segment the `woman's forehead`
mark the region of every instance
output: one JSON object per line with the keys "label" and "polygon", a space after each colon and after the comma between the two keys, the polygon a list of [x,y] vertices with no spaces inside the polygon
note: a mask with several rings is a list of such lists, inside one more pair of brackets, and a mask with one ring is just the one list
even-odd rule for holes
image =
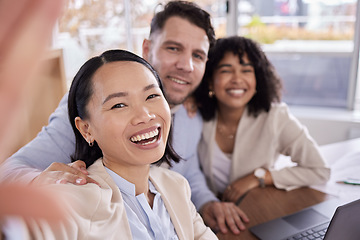
{"label": "woman's forehead", "polygon": [[94,75],[93,79],[94,89],[95,92],[99,91],[103,91],[122,90],[122,91],[133,90],[139,89],[150,84],[154,84],[158,86],[158,83],[153,73],[145,66],[137,62],[123,61],[114,62],[108,63],[99,68]]}

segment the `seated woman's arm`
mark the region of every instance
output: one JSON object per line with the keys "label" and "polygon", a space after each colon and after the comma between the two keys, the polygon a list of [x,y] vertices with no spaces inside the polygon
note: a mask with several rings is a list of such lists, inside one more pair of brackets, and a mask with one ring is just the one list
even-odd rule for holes
{"label": "seated woman's arm", "polygon": [[290,156],[292,162],[296,163],[296,165],[292,167],[288,167],[278,170],[271,170],[271,174],[274,184],[277,188],[290,190],[297,187],[325,183],[330,177],[330,169],[327,165],[325,160],[321,154],[318,146],[314,139],[310,135],[305,126],[302,125],[293,115],[289,113],[287,107],[283,107],[279,110],[278,117],[279,118],[277,129],[278,133],[277,138],[279,143],[278,146],[280,153],[286,156]]}
{"label": "seated woman's arm", "polygon": [[[273,185],[280,189],[290,190],[298,187],[324,183],[330,178],[330,170],[320,152],[317,144],[309,134],[307,130],[293,115],[289,113],[287,106],[283,103],[272,107],[265,121],[266,126],[265,131],[261,130],[263,134],[267,134],[265,139],[271,139],[266,144],[262,141],[261,145],[256,145],[259,141],[255,139],[254,143],[258,151],[262,152],[261,156],[267,159],[248,159],[248,164],[253,165],[254,169],[247,175],[237,179],[228,186],[223,193],[223,200],[237,202],[247,191],[260,186],[259,180],[254,175],[254,170],[258,167],[262,167],[266,169],[266,174],[264,180],[265,185]],[[274,165],[279,155],[280,154],[291,157],[291,161],[295,163],[294,166],[286,167],[279,170],[274,169]],[[260,161],[263,165],[259,165]]]}

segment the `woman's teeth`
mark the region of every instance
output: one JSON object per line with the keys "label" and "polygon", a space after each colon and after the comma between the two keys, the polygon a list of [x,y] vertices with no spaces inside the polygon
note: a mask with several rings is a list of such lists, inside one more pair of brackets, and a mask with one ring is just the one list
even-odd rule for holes
{"label": "woman's teeth", "polygon": [[229,93],[236,94],[241,94],[245,92],[245,90],[243,89],[232,89],[228,90]]}
{"label": "woman's teeth", "polygon": [[145,145],[150,144],[156,141],[157,137],[159,133],[159,130],[157,129],[153,130],[155,131],[151,131],[147,133],[139,135],[133,136],[129,139],[133,142],[137,144],[140,144]]}

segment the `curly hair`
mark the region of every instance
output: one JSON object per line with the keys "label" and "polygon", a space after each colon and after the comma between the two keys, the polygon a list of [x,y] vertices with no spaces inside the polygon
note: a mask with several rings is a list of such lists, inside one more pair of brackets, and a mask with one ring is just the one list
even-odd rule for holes
{"label": "curly hair", "polygon": [[[123,50],[108,50],[100,55],[92,58],[85,62],[73,79],[69,92],[68,101],[68,109],[69,119],[75,135],[76,145],[75,152],[71,157],[73,162],[80,159],[84,161],[88,167],[92,164],[99,158],[103,156],[102,150],[101,150],[96,142],[96,140],[91,148],[76,127],[74,119],[78,116],[83,119],[87,119],[89,115],[86,108],[93,94],[93,85],[92,80],[95,73],[100,67],[108,63],[120,61],[135,62],[140,63],[151,71],[155,77],[162,91],[163,91],[162,85],[159,76],[149,63],[142,58],[130,52]],[[171,161],[177,162],[181,161],[179,155],[173,150],[171,136],[171,129],[170,129],[168,141],[167,140],[164,156],[158,161],[154,163],[159,165],[163,162],[165,162],[171,166]]]}
{"label": "curly hair", "polygon": [[204,120],[210,120],[214,118],[217,106],[217,101],[216,97],[209,97],[209,85],[213,78],[214,71],[226,53],[231,52],[239,57],[240,63],[243,63],[244,54],[246,54],[249,60],[253,64],[256,80],[256,93],[247,105],[249,113],[250,114],[256,117],[261,111],[269,111],[273,102],[281,102],[281,97],[282,83],[273,66],[262,50],[259,44],[252,40],[244,37],[236,36],[224,38],[218,39],[213,47],[209,51],[208,59],[204,76],[200,85],[197,89],[194,94],[200,112]]}
{"label": "curly hair", "polygon": [[215,39],[215,33],[213,27],[211,23],[211,19],[210,14],[205,11],[198,6],[194,3],[186,1],[169,1],[165,6],[163,10],[155,14],[153,18],[151,23],[150,36],[156,32],[163,29],[166,22],[170,17],[177,16],[187,20],[191,23],[197,26],[205,31],[209,41],[210,47],[214,45]]}

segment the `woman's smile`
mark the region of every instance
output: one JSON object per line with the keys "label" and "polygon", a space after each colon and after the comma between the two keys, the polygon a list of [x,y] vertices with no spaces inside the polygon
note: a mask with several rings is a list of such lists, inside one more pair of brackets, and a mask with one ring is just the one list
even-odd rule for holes
{"label": "woman's smile", "polygon": [[235,97],[239,97],[243,96],[246,92],[246,89],[236,88],[229,88],[231,89],[226,89],[226,91],[230,96]]}
{"label": "woman's smile", "polygon": [[154,126],[153,128],[147,129],[135,134],[134,135],[130,137],[131,142],[135,143],[135,144],[143,146],[150,145],[156,142],[160,139],[161,134],[160,133],[161,129],[160,127],[156,127],[154,130]]}

